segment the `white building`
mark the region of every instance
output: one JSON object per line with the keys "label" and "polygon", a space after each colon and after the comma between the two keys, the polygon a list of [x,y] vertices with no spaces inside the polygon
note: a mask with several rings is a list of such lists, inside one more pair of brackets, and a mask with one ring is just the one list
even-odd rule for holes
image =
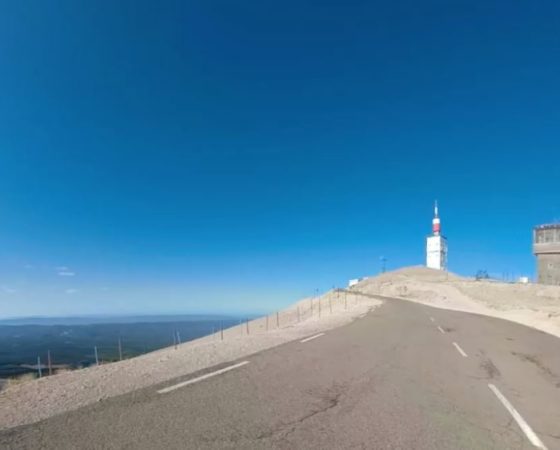
{"label": "white building", "polygon": [[441,233],[441,226],[438,211],[437,201],[434,207],[434,217],[432,223],[432,234],[427,237],[426,252],[426,267],[439,270],[447,270],[447,254],[448,250],[447,245],[447,240]]}
{"label": "white building", "polygon": [[360,282],[367,279],[369,277],[361,277],[363,278],[351,279],[349,280],[348,285],[349,288],[356,285]]}

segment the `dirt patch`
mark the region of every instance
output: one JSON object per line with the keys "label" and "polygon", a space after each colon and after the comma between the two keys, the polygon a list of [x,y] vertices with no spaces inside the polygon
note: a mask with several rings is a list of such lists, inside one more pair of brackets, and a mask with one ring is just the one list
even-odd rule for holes
{"label": "dirt patch", "polygon": [[501,376],[501,372],[499,370],[494,364],[491,359],[487,358],[480,363],[480,367],[486,372],[488,378],[493,379],[497,377]]}
{"label": "dirt patch", "polygon": [[531,363],[536,366],[543,375],[557,387],[560,388],[560,376],[554,372],[543,363],[538,355],[534,355],[521,353],[512,351],[511,353],[515,356],[524,361]]}

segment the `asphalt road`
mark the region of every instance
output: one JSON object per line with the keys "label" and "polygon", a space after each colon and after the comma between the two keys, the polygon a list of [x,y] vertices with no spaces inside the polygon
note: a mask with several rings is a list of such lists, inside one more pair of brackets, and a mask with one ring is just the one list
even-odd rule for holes
{"label": "asphalt road", "polygon": [[[245,358],[248,363],[226,372],[162,393],[158,391],[244,361],[237,361],[180,379],[111,399],[34,424],[0,432],[0,448],[60,449],[95,448],[166,449],[212,448],[353,449],[534,449],[540,442],[549,449],[560,449],[560,340],[544,333],[506,321],[480,316],[437,309],[398,300],[390,300],[374,312],[350,324],[303,343],[297,341]],[[524,431],[499,397],[500,393],[530,429]],[[531,431],[538,442],[531,443]]]}

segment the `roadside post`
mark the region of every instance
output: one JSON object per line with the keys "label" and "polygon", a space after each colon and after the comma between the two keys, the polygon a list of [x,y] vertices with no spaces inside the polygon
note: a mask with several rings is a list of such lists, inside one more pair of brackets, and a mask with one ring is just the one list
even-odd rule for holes
{"label": "roadside post", "polygon": [[122,361],[123,357],[122,356],[122,345],[120,336],[119,335],[118,342],[119,359],[120,360]]}

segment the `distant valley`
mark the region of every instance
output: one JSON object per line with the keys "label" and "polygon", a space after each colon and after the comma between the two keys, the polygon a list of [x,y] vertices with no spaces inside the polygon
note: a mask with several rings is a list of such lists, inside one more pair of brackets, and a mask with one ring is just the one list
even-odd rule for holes
{"label": "distant valley", "polygon": [[45,372],[47,361],[47,352],[50,352],[53,367],[57,370],[75,369],[96,363],[94,347],[97,347],[98,359],[102,363],[119,360],[119,340],[121,345],[123,359],[132,357],[172,345],[176,342],[192,340],[239,323],[241,317],[202,315],[190,315],[170,316],[161,315],[155,316],[88,317],[6,319],[0,321],[0,379],[38,372],[37,364],[39,356]]}

